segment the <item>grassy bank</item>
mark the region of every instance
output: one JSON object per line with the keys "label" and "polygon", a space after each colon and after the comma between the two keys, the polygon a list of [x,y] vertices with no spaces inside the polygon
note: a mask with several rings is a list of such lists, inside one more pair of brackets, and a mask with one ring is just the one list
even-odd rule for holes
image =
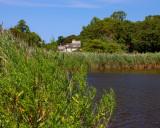
{"label": "grassy bank", "polygon": [[160,69],[160,53],[155,53],[137,54],[111,54],[93,53],[61,53],[62,55],[68,58],[72,58],[71,57],[78,61],[86,60],[85,61],[88,66],[88,70],[91,71],[100,70],[125,69]]}
{"label": "grassy bank", "polygon": [[102,98],[98,104],[94,103],[93,100],[96,94],[96,89],[92,87],[88,87],[86,81],[86,61],[82,56],[77,58],[81,61],[77,61],[74,57],[64,57],[67,56],[60,53],[46,52],[44,49],[30,48],[23,41],[15,38],[14,38],[7,30],[0,35],[0,127],[3,128],[12,127],[23,128],[30,127],[35,128],[39,127],[66,128],[71,128],[106,127],[109,125],[110,117],[112,116],[115,105],[115,100],[113,90],[109,93],[105,92]]}

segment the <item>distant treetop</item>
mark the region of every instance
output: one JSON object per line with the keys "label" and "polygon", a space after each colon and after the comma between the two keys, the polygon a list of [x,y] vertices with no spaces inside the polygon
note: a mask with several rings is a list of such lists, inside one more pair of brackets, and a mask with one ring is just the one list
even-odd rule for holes
{"label": "distant treetop", "polygon": [[114,12],[110,17],[114,19],[117,19],[121,21],[124,21],[127,15],[124,11],[116,11],[118,12]]}

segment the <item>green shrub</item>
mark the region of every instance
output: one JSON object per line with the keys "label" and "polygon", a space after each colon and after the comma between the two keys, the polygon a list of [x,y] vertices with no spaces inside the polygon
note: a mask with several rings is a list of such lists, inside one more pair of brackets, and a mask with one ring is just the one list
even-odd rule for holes
{"label": "green shrub", "polygon": [[106,46],[106,52],[110,53],[119,52],[123,52],[120,45],[119,45],[115,43],[108,43]]}
{"label": "green shrub", "polygon": [[83,49],[83,51],[96,52],[104,52],[106,48],[106,44],[100,40],[96,39],[92,40],[86,40],[85,44],[84,42],[83,45],[82,51]]}

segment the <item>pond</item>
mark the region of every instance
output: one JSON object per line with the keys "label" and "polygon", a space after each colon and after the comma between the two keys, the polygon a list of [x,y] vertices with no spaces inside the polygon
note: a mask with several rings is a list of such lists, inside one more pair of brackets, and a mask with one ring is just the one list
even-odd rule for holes
{"label": "pond", "polygon": [[91,85],[97,89],[97,100],[101,97],[103,93],[103,89],[109,90],[111,87],[114,91],[116,96],[116,109],[114,113],[114,117],[113,118],[115,119],[111,124],[110,128],[159,128],[160,126],[160,70],[126,70],[124,71],[110,71],[103,73],[105,72],[96,72],[88,73],[88,84]]}

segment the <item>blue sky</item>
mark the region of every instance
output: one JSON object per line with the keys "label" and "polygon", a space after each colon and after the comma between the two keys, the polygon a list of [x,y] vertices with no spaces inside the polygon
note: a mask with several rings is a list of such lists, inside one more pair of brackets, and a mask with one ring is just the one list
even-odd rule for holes
{"label": "blue sky", "polygon": [[85,26],[90,23],[91,19],[96,16],[102,19],[106,17],[110,17],[111,14],[115,11],[119,11],[121,10],[127,13],[127,19],[133,21],[141,21],[145,19],[145,16],[152,15],[160,15],[160,0],[0,0],[0,25],[3,21],[3,28],[9,29],[7,28],[13,27],[17,24],[19,20],[24,19],[32,32],[38,33],[42,37],[40,38],[44,39],[48,44],[53,35],[57,40],[58,36],[63,36],[65,37],[73,34],[78,35],[81,31],[83,26]]}

